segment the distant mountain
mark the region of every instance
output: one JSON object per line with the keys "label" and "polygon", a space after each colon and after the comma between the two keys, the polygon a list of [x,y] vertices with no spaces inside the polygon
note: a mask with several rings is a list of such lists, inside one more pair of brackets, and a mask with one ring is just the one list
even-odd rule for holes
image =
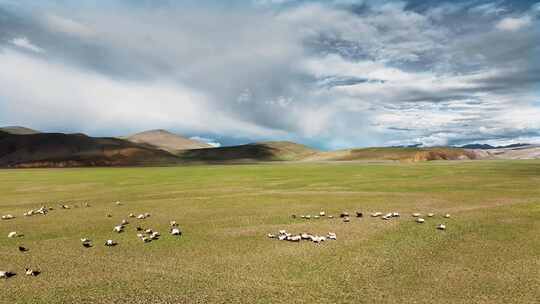
{"label": "distant mountain", "polygon": [[61,167],[84,166],[121,166],[167,164],[180,162],[178,158],[168,152],[137,144],[125,140],[114,138],[95,138],[82,134],[44,133],[20,135],[0,131],[0,167]]}
{"label": "distant mountain", "polygon": [[515,144],[513,144],[501,146],[494,146],[487,144],[469,144],[461,146],[458,148],[471,149],[481,149],[485,150],[490,149],[496,149],[513,148],[529,146],[529,144],[517,143]]}
{"label": "distant mountain", "polygon": [[265,142],[234,146],[203,149],[186,150],[178,154],[184,161],[219,162],[264,161],[288,161],[301,160],[307,157],[320,153],[318,151],[303,145],[292,142],[284,141],[272,141],[270,142]]}
{"label": "distant mountain", "polygon": [[460,148],[469,149],[494,149],[495,147],[488,144],[468,144],[466,145],[460,146]]}
{"label": "distant mountain", "polygon": [[182,151],[192,149],[213,148],[210,144],[195,140],[186,138],[168,131],[159,129],[160,130],[149,130],[123,138],[133,143],[144,144],[176,154]]}
{"label": "distant mountain", "polygon": [[424,161],[443,160],[470,160],[478,158],[474,152],[459,148],[443,147],[422,148],[414,147],[381,147],[377,148],[348,149],[335,151],[321,152],[306,158],[305,161],[370,161],[374,160],[379,161],[389,161],[412,162]]}
{"label": "distant mountain", "polygon": [[20,126],[5,126],[7,127],[2,127],[1,126],[0,131],[12,134],[22,135],[35,134],[39,133],[41,132],[32,129]]}

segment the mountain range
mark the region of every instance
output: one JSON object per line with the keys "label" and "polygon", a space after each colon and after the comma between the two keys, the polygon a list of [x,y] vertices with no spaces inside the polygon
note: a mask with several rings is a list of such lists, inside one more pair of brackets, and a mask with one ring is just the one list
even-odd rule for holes
{"label": "mountain range", "polygon": [[72,167],[95,166],[133,166],[172,165],[190,163],[230,163],[268,161],[394,161],[410,162],[438,160],[511,159],[540,158],[540,146],[519,144],[506,147],[479,148],[453,147],[434,147],[430,148],[412,147],[393,147],[350,149],[331,151],[320,151],[294,142],[280,141],[263,142],[225,147],[213,147],[206,143],[181,136],[165,130],[151,130],[119,138],[109,137],[91,137],[84,134],[45,133],[23,127],[11,126],[0,128],[0,167],[22,168],[29,167]]}

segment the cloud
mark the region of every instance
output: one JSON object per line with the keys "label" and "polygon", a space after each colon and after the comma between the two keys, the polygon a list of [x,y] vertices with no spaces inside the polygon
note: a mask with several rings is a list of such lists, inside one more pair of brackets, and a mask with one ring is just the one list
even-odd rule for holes
{"label": "cloud", "polygon": [[43,49],[33,44],[25,37],[17,37],[10,40],[11,44],[23,49],[29,50],[36,53],[44,53]]}
{"label": "cloud", "polygon": [[204,142],[212,146],[213,147],[221,147],[221,143],[220,143],[214,139],[213,138],[209,138],[197,136],[192,136],[194,137],[190,137],[190,139],[198,141]]}
{"label": "cloud", "polygon": [[529,16],[524,16],[520,17],[506,17],[496,24],[496,28],[503,31],[516,31],[529,26],[532,24],[532,18]]}
{"label": "cloud", "polygon": [[48,28],[53,31],[75,36],[86,37],[92,37],[96,33],[89,27],[79,22],[75,21],[71,19],[58,16],[51,14],[45,16],[43,21]]}
{"label": "cloud", "polygon": [[[540,31],[537,5],[514,4],[507,1],[362,1],[356,0],[310,1],[294,0],[235,2],[232,9],[214,1],[153,2],[133,3],[124,1],[100,3],[82,0],[76,4],[21,1],[16,4],[0,6],[0,64],[7,73],[0,75],[0,121],[50,130],[84,131],[94,134],[129,133],[143,129],[165,128],[190,136],[201,136],[223,144],[283,139],[296,140],[323,148],[420,143],[431,145],[518,139],[532,141],[539,137],[540,128],[534,115],[539,112]],[[27,47],[13,45],[14,38],[26,38]],[[41,52],[31,51],[28,45],[40,48]],[[49,113],[63,113],[62,117],[52,117]]]}

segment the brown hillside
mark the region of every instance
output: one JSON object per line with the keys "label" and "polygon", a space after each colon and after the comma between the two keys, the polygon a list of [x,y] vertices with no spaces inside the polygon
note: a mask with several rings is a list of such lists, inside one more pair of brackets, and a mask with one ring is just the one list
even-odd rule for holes
{"label": "brown hillside", "polygon": [[318,151],[297,143],[282,141],[276,141],[272,142],[266,142],[249,144],[236,146],[205,149],[197,149],[184,151],[178,155],[185,161],[221,162],[256,161],[284,161],[301,160],[311,155],[318,153]]}
{"label": "brown hillside", "polygon": [[184,150],[208,148],[211,148],[212,146],[206,143],[186,138],[176,134],[169,132],[165,130],[151,130],[132,135],[125,138],[125,139],[134,143],[142,144],[146,144],[151,146],[157,148],[167,151],[171,153],[177,153]]}
{"label": "brown hillside", "polygon": [[5,132],[0,132],[0,166],[5,167],[60,167],[83,166],[120,166],[173,163],[178,161],[177,157],[167,152],[140,145],[116,138],[95,138],[80,134],[46,133],[23,135],[10,134]]}
{"label": "brown hillside", "polygon": [[37,134],[41,132],[25,127],[17,126],[5,126],[7,127],[2,127],[1,126],[0,131],[12,134],[23,135],[33,134]]}
{"label": "brown hillside", "polygon": [[375,160],[391,161],[412,162],[422,161],[443,160],[459,160],[476,159],[476,156],[474,152],[458,148],[447,148],[443,147],[439,148],[405,148],[384,147],[380,148],[375,148],[353,149],[341,150],[337,151],[323,152],[310,156],[305,159],[307,161],[336,161]]}

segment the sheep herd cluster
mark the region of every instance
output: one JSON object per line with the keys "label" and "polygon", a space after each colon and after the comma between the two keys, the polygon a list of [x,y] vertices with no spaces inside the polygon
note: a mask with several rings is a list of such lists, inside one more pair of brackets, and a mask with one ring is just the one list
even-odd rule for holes
{"label": "sheep herd cluster", "polygon": [[[161,235],[159,232],[149,228],[143,228],[138,225],[135,229],[137,237],[145,243],[148,243],[159,239]],[[37,209],[32,209],[22,214],[25,216],[46,215],[55,208],[43,206]],[[177,237],[183,235],[176,221],[172,221],[169,223],[170,229],[170,234]],[[123,233],[129,224],[129,220],[123,219],[120,224],[114,226],[112,231],[118,233]],[[131,213],[127,216],[130,218],[135,218],[139,220],[143,220],[150,217],[150,213],[144,213],[137,215]],[[81,243],[84,248],[89,248],[93,247],[93,243],[91,239],[84,237],[80,239]],[[0,271],[0,279],[6,279],[16,275],[16,273],[11,271]],[[25,274],[29,276],[37,276],[42,272],[29,268],[25,268]],[[10,231],[7,238],[22,238],[24,235],[16,231]],[[104,242],[105,247],[113,247],[119,244],[114,239],[109,239]],[[12,220],[17,218],[11,214],[7,214],[0,217],[3,220]],[[18,246],[18,250],[23,253],[29,251],[29,249],[23,246]],[[58,206],[62,209],[71,209],[72,206],[61,204]],[[89,203],[83,203],[83,207],[90,207]],[[114,203],[118,206],[123,205],[119,202]],[[107,213],[107,217],[111,217],[113,216]],[[78,208],[79,206],[74,205],[73,207]]]}

